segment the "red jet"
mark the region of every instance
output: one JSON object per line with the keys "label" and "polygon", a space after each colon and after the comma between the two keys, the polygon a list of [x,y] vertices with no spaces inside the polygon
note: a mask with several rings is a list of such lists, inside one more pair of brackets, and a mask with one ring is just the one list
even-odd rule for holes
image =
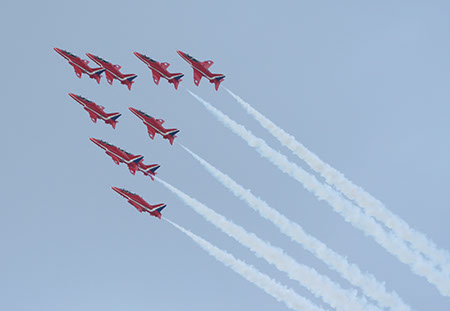
{"label": "red jet", "polygon": [[218,90],[220,84],[226,76],[222,74],[214,74],[209,71],[209,69],[214,62],[210,60],[201,62],[196,59],[188,54],[181,51],[176,52],[187,62],[188,62],[193,69],[194,75],[194,82],[196,86],[198,86],[202,77],[203,76],[207,78],[210,82],[215,84],[215,89]]}
{"label": "red jet", "polygon": [[130,192],[130,191],[121,188],[113,187],[112,188],[112,189],[127,199],[129,203],[135,207],[139,212],[147,212],[151,215],[161,219],[161,212],[166,206],[166,204],[162,203],[161,204],[153,205],[148,204],[145,200],[138,195]]}
{"label": "red jet", "polygon": [[181,73],[171,73],[166,70],[170,65],[168,62],[160,63],[145,55],[134,51],[134,55],[136,56],[148,66],[148,68],[152,71],[153,79],[157,86],[161,77],[162,77],[168,80],[168,82],[174,84],[175,89],[177,89],[179,84],[182,80],[181,78],[185,75]]}
{"label": "red jet", "polygon": [[165,129],[162,125],[165,121],[161,119],[156,119],[141,111],[135,108],[129,107],[129,110],[142,120],[147,127],[149,136],[153,140],[156,133],[158,133],[162,135],[164,139],[168,139],[171,145],[173,145],[173,141],[178,136],[174,136],[180,131],[177,129]]}
{"label": "red jet", "polygon": [[96,63],[100,66],[104,68],[106,71],[105,73],[107,81],[111,86],[113,82],[113,79],[116,79],[122,83],[122,84],[127,85],[128,89],[131,90],[131,87],[134,82],[132,80],[136,78],[138,76],[135,74],[123,74],[120,72],[121,66],[119,65],[114,65],[107,61],[99,57],[89,53],[86,53],[87,56]]}
{"label": "red jet", "polygon": [[54,50],[68,61],[71,66],[73,67],[78,78],[81,78],[82,74],[87,74],[90,78],[95,79],[100,84],[101,74],[106,70],[103,68],[92,68],[88,66],[89,60],[83,60],[79,57],[67,51],[58,48],[54,48]]}
{"label": "red jet", "polygon": [[121,162],[127,164],[130,172],[134,175],[139,168],[139,164],[143,157],[142,155],[134,155],[115,146],[105,141],[92,138],[90,138],[91,141],[101,148],[105,150],[106,154],[110,156],[118,166]]}
{"label": "red jet", "polygon": [[72,98],[82,105],[84,109],[88,112],[92,121],[96,123],[98,118],[102,119],[106,124],[110,124],[114,130],[118,121],[116,120],[122,115],[119,113],[108,113],[104,112],[104,107],[96,104],[93,102],[79,95],[76,95],[72,93],[68,93]]}

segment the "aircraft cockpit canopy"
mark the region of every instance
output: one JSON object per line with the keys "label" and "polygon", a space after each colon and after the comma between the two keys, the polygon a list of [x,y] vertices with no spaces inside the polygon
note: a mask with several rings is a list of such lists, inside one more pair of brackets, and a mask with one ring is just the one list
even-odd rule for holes
{"label": "aircraft cockpit canopy", "polygon": [[185,52],[186,57],[195,62],[200,62],[198,60],[186,53]]}
{"label": "aircraft cockpit canopy", "polygon": [[142,54],[143,57],[147,60],[151,62],[157,63],[156,62],[156,61],[146,55]]}
{"label": "aircraft cockpit canopy", "polygon": [[100,61],[107,63],[108,63],[110,62],[98,56],[94,55],[95,58]]}
{"label": "aircraft cockpit canopy", "polygon": [[138,112],[146,116],[146,117],[153,118],[151,116],[144,112],[140,110],[137,110]]}
{"label": "aircraft cockpit canopy", "polygon": [[86,98],[80,95],[77,95],[78,98],[87,102],[92,103],[93,103],[93,102]]}
{"label": "aircraft cockpit canopy", "polygon": [[129,194],[134,195],[138,195],[136,194],[131,192],[125,189],[121,188],[120,187],[121,190]]}
{"label": "aircraft cockpit canopy", "polygon": [[77,57],[77,56],[70,52],[65,50],[62,50],[64,53],[69,55],[73,57]]}

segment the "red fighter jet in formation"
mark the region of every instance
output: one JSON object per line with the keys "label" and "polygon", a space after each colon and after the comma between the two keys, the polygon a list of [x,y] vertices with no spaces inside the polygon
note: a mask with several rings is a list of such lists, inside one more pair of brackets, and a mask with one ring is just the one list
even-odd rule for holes
{"label": "red fighter jet in formation", "polygon": [[103,68],[92,68],[88,66],[89,60],[83,60],[79,57],[67,51],[58,48],[54,48],[54,50],[68,61],[71,66],[73,67],[78,78],[81,78],[82,74],[87,74],[90,78],[95,79],[100,84],[101,74],[106,70]]}
{"label": "red fighter jet in formation", "polygon": [[160,63],[145,55],[134,51],[134,55],[144,62],[152,72],[154,82],[157,86],[161,77],[162,77],[168,80],[168,82],[174,84],[175,89],[177,89],[179,84],[182,80],[181,78],[185,75],[181,73],[171,73],[166,70],[170,65],[168,62]]}
{"label": "red fighter jet in formation", "polygon": [[72,93],[68,94],[76,101],[82,105],[85,110],[89,113],[91,119],[95,124],[97,121],[97,119],[102,119],[106,124],[110,124],[115,130],[116,125],[118,121],[116,120],[122,115],[119,113],[106,113],[103,106],[98,105],[91,101],[79,95],[76,95]]}
{"label": "red fighter jet in formation", "polygon": [[166,206],[166,204],[160,203],[162,204],[152,205],[148,204],[145,200],[138,195],[131,192],[125,189],[114,187],[112,187],[112,189],[127,199],[129,203],[135,207],[139,212],[147,212],[151,215],[160,219],[161,219],[161,212]]}
{"label": "red fighter jet in formation", "polygon": [[121,162],[127,164],[128,167],[131,174],[135,175],[137,170],[141,171],[144,175],[149,176],[153,180],[155,179],[152,177],[156,175],[156,170],[161,166],[157,164],[149,165],[144,165],[142,162],[143,156],[139,155],[134,155],[122,149],[102,140],[91,138],[89,139],[101,148],[105,150],[106,154],[110,156],[118,166]]}
{"label": "red fighter jet in formation", "polygon": [[215,62],[210,60],[201,62],[196,59],[188,54],[181,51],[176,52],[193,68],[194,76],[194,82],[196,86],[198,86],[202,77],[203,76],[207,78],[210,82],[215,84],[215,89],[218,90],[220,84],[226,76],[222,74],[214,74],[209,71],[210,66]]}
{"label": "red fighter jet in formation", "polygon": [[180,131],[177,129],[165,129],[162,125],[165,121],[161,119],[156,119],[150,116],[144,112],[134,108],[130,107],[129,106],[129,110],[139,118],[140,118],[147,127],[149,136],[153,140],[156,133],[158,133],[162,135],[164,139],[168,139],[171,145],[173,145],[173,141],[178,136],[174,136]]}
{"label": "red fighter jet in formation", "polygon": [[135,74],[123,74],[120,72],[121,66],[119,65],[114,65],[107,61],[99,57],[89,53],[86,53],[87,56],[96,63],[100,66],[104,68],[106,71],[105,73],[107,81],[111,86],[113,82],[113,79],[116,79],[122,83],[122,84],[127,85],[128,89],[131,90],[131,87],[134,82],[135,81],[131,81],[137,77],[137,75]]}

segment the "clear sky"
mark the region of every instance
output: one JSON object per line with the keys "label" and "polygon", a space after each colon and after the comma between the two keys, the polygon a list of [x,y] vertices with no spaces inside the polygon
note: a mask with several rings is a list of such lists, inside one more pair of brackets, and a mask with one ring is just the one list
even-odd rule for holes
{"label": "clear sky", "polygon": [[[297,163],[304,166],[242,110],[222,88],[218,92],[203,78],[199,87],[193,86],[192,69],[175,52],[180,49],[201,60],[214,60],[211,71],[227,75],[223,84],[293,135],[314,152],[385,203],[393,211],[445,249],[450,249],[450,142],[450,36],[449,1],[327,1],[71,1],[9,1],[1,4],[2,68],[0,97],[2,104],[2,138],[0,232],[0,310],[278,310],[286,307],[206,254],[187,237],[163,221],[138,212],[109,187],[125,187],[152,203],[166,202],[165,216],[249,263],[322,306],[319,299],[207,223],[162,186],[139,173],[132,177],[125,165],[118,166],[87,138],[102,138],[133,153],[145,155],[145,162],[162,164],[157,175],[285,251],[299,261],[313,267],[347,288],[351,285],[282,234],[214,180],[201,166],[176,144],[183,143],[331,247],[376,276],[416,310],[450,310],[450,299],[442,297],[436,289],[332,211],[328,204],[318,201],[294,180],[285,175],[217,121],[183,89],[176,90],[162,78],[158,87],[153,83],[149,69],[131,53],[137,51],[171,64],[168,70],[186,74],[181,84],[215,105]],[[86,76],[79,80],[70,66],[52,47],[63,48],[84,58],[84,52],[93,53],[122,66],[122,72],[138,74],[131,91],[116,81],[111,87],[103,76],[100,86]],[[181,129],[173,147],[159,136],[151,142],[144,126],[128,109],[131,105],[166,121],[165,126]],[[92,123],[84,109],[67,95],[71,91],[106,107],[106,111],[123,113],[115,130],[102,122]]]}

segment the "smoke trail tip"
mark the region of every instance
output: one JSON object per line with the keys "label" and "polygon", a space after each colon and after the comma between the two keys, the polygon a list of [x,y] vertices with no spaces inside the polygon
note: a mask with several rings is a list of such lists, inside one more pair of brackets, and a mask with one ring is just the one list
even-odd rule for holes
{"label": "smoke trail tip", "polygon": [[179,144],[183,149],[187,151],[192,153],[192,151],[187,147],[182,144]]}
{"label": "smoke trail tip", "polygon": [[192,96],[197,97],[197,95],[193,93],[193,92],[186,88],[185,90],[191,94]]}

